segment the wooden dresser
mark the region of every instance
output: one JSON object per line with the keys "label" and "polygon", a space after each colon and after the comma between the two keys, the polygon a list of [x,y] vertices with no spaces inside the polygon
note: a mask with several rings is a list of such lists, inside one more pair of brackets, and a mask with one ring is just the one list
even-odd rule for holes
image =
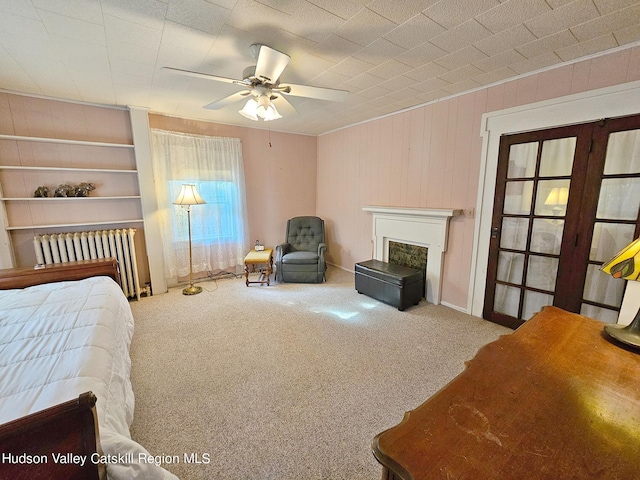
{"label": "wooden dresser", "polygon": [[513,333],[483,347],[467,365],[466,370],[443,389],[413,411],[407,412],[400,424],[375,436],[372,447],[374,455],[383,466],[383,480],[455,479],[554,479],[625,479],[640,478],[640,354],[613,344],[603,333],[603,323],[552,307],[546,308]]}

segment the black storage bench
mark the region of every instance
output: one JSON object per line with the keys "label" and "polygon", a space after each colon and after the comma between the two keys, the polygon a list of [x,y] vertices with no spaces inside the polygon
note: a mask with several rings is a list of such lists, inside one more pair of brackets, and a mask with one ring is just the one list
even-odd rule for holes
{"label": "black storage bench", "polygon": [[370,260],[363,262],[355,263],[355,289],[360,293],[364,294],[395,307],[401,311],[408,307],[419,303],[424,295],[423,273],[419,270],[376,260]]}

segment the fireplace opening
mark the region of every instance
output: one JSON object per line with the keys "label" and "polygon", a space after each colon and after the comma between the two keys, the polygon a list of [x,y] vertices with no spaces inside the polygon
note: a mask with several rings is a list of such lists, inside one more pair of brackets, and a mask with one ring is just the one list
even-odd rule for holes
{"label": "fireplace opening", "polygon": [[426,280],[426,272],[428,253],[428,248],[426,247],[401,242],[389,241],[388,250],[388,262],[394,264],[416,269],[421,271],[423,276],[423,285],[427,285]]}

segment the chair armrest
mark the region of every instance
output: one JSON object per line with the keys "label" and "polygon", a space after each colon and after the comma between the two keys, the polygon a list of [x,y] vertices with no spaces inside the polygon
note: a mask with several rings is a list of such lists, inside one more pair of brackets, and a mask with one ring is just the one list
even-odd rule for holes
{"label": "chair armrest", "polygon": [[283,243],[275,246],[276,254],[276,262],[277,262],[282,259],[282,256],[289,252],[290,246],[291,245],[287,243]]}
{"label": "chair armrest", "polygon": [[324,255],[327,249],[327,247],[326,243],[320,243],[318,246],[318,255],[322,260],[324,257]]}

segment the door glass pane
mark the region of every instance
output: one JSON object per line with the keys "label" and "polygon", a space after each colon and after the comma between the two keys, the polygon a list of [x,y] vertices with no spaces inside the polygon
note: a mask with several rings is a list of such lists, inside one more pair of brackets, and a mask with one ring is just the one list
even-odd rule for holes
{"label": "door glass pane", "polygon": [[526,286],[553,292],[555,289],[556,278],[558,266],[558,258],[544,257],[531,255],[529,258],[526,283]]}
{"label": "door glass pane", "polygon": [[516,144],[510,146],[509,155],[509,163],[507,175],[507,178],[532,178],[535,174],[538,146],[538,142],[530,142],[532,143]]}
{"label": "door glass pane", "polygon": [[625,286],[625,281],[613,277],[601,271],[598,265],[588,265],[583,295],[583,299],[602,304],[617,307],[621,305],[623,295]]}
{"label": "door glass pane", "polygon": [[506,184],[504,207],[503,212],[506,214],[523,214],[528,215],[531,210],[531,202],[534,183],[533,181],[511,181]]}
{"label": "door glass pane", "polygon": [[605,175],[622,174],[629,174],[640,173],[640,130],[630,130],[632,131],[615,132],[610,134],[607,147],[605,167],[604,171]]}
{"label": "door glass pane", "polygon": [[587,317],[602,321],[606,323],[617,323],[619,313],[616,311],[582,303],[580,314]]}
{"label": "door glass pane", "polygon": [[537,292],[530,291],[526,291],[524,297],[523,311],[522,315],[524,320],[528,320],[541,310],[544,306],[553,305],[553,296]]}
{"label": "door glass pane", "polygon": [[508,249],[520,250],[524,251],[526,249],[526,245],[528,232],[528,218],[503,218],[501,235],[500,240],[500,247]]}
{"label": "door glass pane", "polygon": [[524,266],[524,255],[510,252],[500,252],[498,261],[497,280],[520,285],[522,282]]}
{"label": "door glass pane", "polygon": [[552,215],[558,217],[564,217],[566,214],[566,209],[568,200],[570,180],[555,180],[539,181],[536,198],[535,215]]}
{"label": "door glass pane", "polygon": [[605,262],[612,258],[619,251],[634,240],[634,236],[635,226],[631,224],[615,224],[596,222],[594,226],[594,230],[589,259],[593,261],[598,261]]}
{"label": "door glass pane", "polygon": [[515,287],[508,286],[501,284],[497,284],[495,289],[494,306],[494,311],[517,318],[518,318],[518,310],[520,298],[520,289]]}
{"label": "door glass pane", "polygon": [[545,140],[542,147],[539,176],[570,176],[572,171],[573,163],[576,141],[576,137],[570,137],[561,139]]}
{"label": "door glass pane", "polygon": [[640,177],[634,178],[621,178],[603,179],[602,181],[599,200],[596,214],[599,219],[627,220],[636,220],[638,215],[638,211],[640,204]]}
{"label": "door glass pane", "polygon": [[564,220],[534,219],[533,224],[532,235],[530,249],[533,252],[557,255],[560,253],[561,244],[564,225]]}

